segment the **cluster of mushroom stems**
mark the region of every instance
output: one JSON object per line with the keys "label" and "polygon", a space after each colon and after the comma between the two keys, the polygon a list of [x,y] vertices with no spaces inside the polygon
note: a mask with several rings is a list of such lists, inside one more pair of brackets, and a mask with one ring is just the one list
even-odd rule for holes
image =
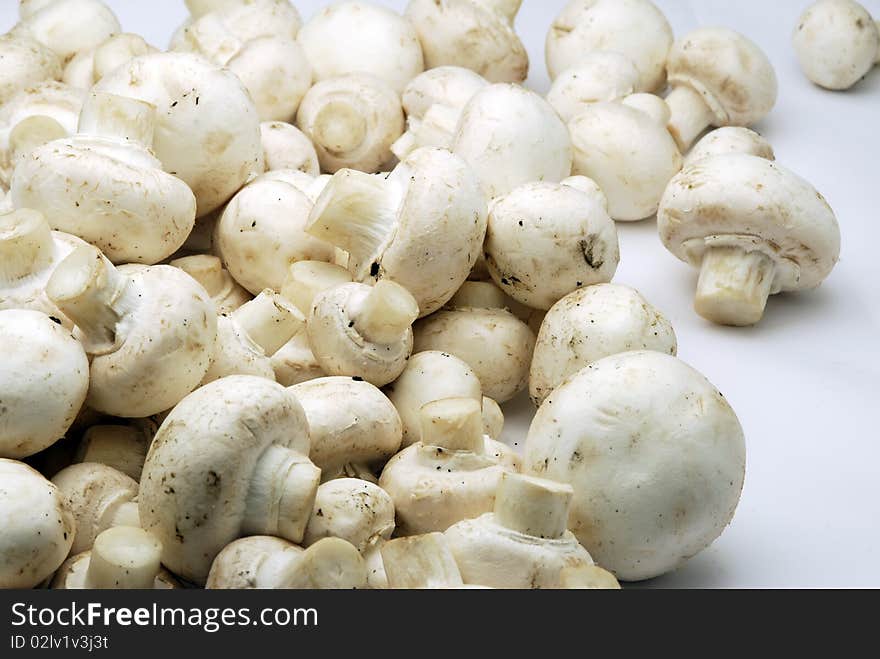
{"label": "cluster of mushroom stems", "polygon": [[[102,0],[21,0],[19,24],[0,38],[0,425],[1,588],[615,588],[672,571],[716,540],[734,516],[746,472],[743,430],[728,402],[706,378],[676,357],[677,341],[671,322],[635,289],[613,281],[621,256],[616,223],[656,218],[660,241],[675,257],[699,270],[694,307],[709,322],[738,326],[759,323],[771,294],[815,288],[830,274],[840,253],[836,215],[812,185],[775,161],[772,145],[750,128],[772,111],[778,92],[773,65],[756,43],[727,28],[699,28],[676,39],[664,15],[648,0],[570,0],[548,29],[545,60],[553,83],[545,98],[524,86],[530,60],[514,28],[518,0],[411,0],[403,14],[360,0],[331,4],[305,22],[290,0],[185,0],[190,14],[164,51],[123,28]],[[806,11],[794,34],[796,53],[809,79],[828,89],[850,88],[880,59],[878,25],[852,0],[822,0]],[[503,438],[504,404],[525,393],[538,408],[526,438]]]}

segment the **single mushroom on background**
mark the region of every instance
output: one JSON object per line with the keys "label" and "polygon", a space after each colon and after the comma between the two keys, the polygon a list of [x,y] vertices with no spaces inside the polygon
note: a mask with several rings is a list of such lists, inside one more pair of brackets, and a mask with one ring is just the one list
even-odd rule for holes
{"label": "single mushroom on background", "polygon": [[565,70],[556,77],[546,97],[548,102],[566,123],[576,116],[587,105],[599,102],[615,102],[635,93],[639,86],[639,74],[631,60],[618,52],[594,51],[584,55],[576,66]]}
{"label": "single mushroom on background", "polygon": [[801,16],[793,36],[794,48],[802,70],[811,82],[829,90],[845,90],[851,88],[870,72],[872,68],[880,62],[880,25],[861,4],[852,0],[819,0],[808,7]]}
{"label": "single mushroom on background", "polygon": [[547,68],[552,81],[569,69],[578,67],[596,51],[609,51],[618,53],[630,59],[640,74],[636,91],[653,92],[661,90],[665,84],[665,67],[667,54],[673,42],[672,29],[662,12],[650,0],[571,0],[557,16],[547,34],[545,48]]}
{"label": "single mushroom on background", "polygon": [[448,65],[471,69],[489,81],[495,83],[505,82],[521,83],[528,77],[529,57],[526,49],[514,30],[514,22],[523,0],[447,0],[443,2],[432,0],[409,0],[404,16],[415,26],[424,54],[425,68],[429,70]]}
{"label": "single mushroom on background", "polygon": [[266,171],[279,170],[297,170],[314,177],[319,176],[320,170],[317,152],[310,139],[299,129],[291,124],[280,121],[266,121],[261,123],[261,142],[263,147],[265,167]]}
{"label": "single mushroom on background", "polygon": [[713,322],[730,325],[753,325],[761,319],[769,294],[815,288],[828,276],[838,260],[840,249],[840,230],[833,211],[823,197],[807,181],[772,161],[748,154],[728,154],[703,159],[685,168],[668,185],[658,212],[658,230],[663,243],[677,258],[701,269],[694,304],[697,313]]}
{"label": "single mushroom on background", "polygon": [[120,23],[110,8],[99,0],[54,0],[33,5],[20,14],[21,20],[14,27],[11,33],[26,35],[35,39],[56,53],[64,63],[68,62],[79,52],[92,49],[122,31]]}
{"label": "single mushroom on background", "polygon": [[0,106],[4,105],[21,92],[36,85],[50,81],[60,80],[62,72],[62,63],[58,55],[35,39],[23,33],[8,33],[0,36]]}
{"label": "single mushroom on background", "polygon": [[197,254],[171,260],[169,264],[182,270],[188,274],[205,288],[215,306],[218,315],[231,313],[253,298],[250,293],[236,282],[224,267],[219,257],[208,254]]}
{"label": "single mushroom on background", "polygon": [[529,375],[529,388],[532,401],[538,406],[563,381],[591,363],[609,355],[635,350],[654,350],[673,355],[677,353],[677,342],[673,328],[667,319],[635,290],[627,286],[615,284],[597,284],[573,292],[560,300],[549,310],[539,330]]}
{"label": "single mushroom on background", "polygon": [[613,355],[593,362],[563,382],[542,404],[530,426],[525,448],[523,472],[572,485],[574,492],[568,526],[597,562],[621,580],[632,581],[652,578],[673,570],[710,545],[731,521],[739,500],[745,473],[745,440],[737,416],[720,392],[696,370],[674,357],[653,351],[636,351]]}
{"label": "single mushroom on background", "polygon": [[[309,433],[306,415],[295,397],[282,386],[267,379],[250,376],[229,376],[199,388],[177,404],[164,420],[153,441],[143,469],[138,498],[142,528],[155,534],[163,545],[163,563],[181,577],[204,584],[215,556],[228,544],[243,535],[271,534],[293,542],[301,542],[320,479],[320,470],[309,461]],[[215,506],[216,501],[224,501],[222,508]]]}
{"label": "single mushroom on background", "polygon": [[55,572],[68,555],[76,533],[75,521],[61,492],[38,472],[22,462],[0,458],[0,516],[3,520],[3,531],[0,535],[0,554],[4,558],[0,567],[0,589],[23,589],[36,587]]}
{"label": "single mushroom on background", "polygon": [[667,62],[668,77],[672,90],[666,98],[671,114],[668,127],[681,151],[686,152],[703,131],[712,126],[749,126],[763,119],[772,109],[776,102],[778,90],[777,79],[772,63],[758,46],[741,34],[725,28],[699,28],[676,41],[670,50]]}
{"label": "single mushroom on background", "polygon": [[768,160],[775,160],[775,156],[772,146],[758,133],[748,128],[731,126],[718,128],[709,132],[696,143],[690,150],[684,160],[684,167],[689,166],[702,159],[718,155],[724,155],[732,153],[743,153],[764,158]]}
{"label": "single mushroom on background", "polygon": [[88,90],[106,75],[135,57],[148,54],[159,52],[156,48],[147,43],[140,35],[129,33],[120,33],[112,36],[96,47],[78,52],[65,66],[62,78],[64,83],[80,90]]}
{"label": "single mushroom on background", "polygon": [[86,398],[89,387],[89,364],[82,345],[71,336],[70,331],[62,327],[59,320],[35,310],[8,309],[0,311],[0,344],[3,354],[0,364],[0,458],[24,458],[47,448],[63,437],[75,419]]}

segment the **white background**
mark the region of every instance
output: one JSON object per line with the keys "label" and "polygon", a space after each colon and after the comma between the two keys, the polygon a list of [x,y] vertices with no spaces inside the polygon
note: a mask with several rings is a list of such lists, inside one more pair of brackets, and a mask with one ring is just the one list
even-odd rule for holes
{"label": "white background", "polygon": [[[713,327],[690,309],[697,274],[665,251],[656,237],[654,221],[619,225],[622,259],[615,281],[635,286],[670,318],[679,337],[679,356],[703,372],[729,399],[745,428],[749,455],[744,494],[733,523],[715,544],[678,571],[649,583],[657,586],[766,587],[880,586],[880,279],[880,66],[849,93],[831,93],[815,88],[801,75],[791,47],[791,33],[807,1],[657,0],[678,36],[697,26],[724,26],[743,32],[765,50],[776,67],[780,87],[779,102],[771,115],[757,127],[774,146],[778,161],[811,181],[835,208],[843,235],[842,259],[829,279],[818,291],[771,298],[763,322],[753,329]],[[182,0],[108,0],[127,31],[138,32],[155,45],[165,47],[173,30],[186,16]],[[543,94],[549,87],[543,56],[544,35],[563,1],[525,0],[516,23],[533,61],[528,85]],[[521,447],[533,410],[525,398],[508,405],[505,438]],[[0,0],[0,33],[16,21],[17,1]],[[295,1],[305,19],[322,3]],[[875,16],[880,15],[880,0],[863,0]],[[405,1],[380,2],[402,11]]]}

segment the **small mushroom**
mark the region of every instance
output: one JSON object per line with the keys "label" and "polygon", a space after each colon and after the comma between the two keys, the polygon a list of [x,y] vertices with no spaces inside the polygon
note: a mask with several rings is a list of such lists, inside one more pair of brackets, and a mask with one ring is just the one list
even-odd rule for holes
{"label": "small mushroom", "polygon": [[561,384],[541,406],[530,427],[525,447],[524,472],[568,484],[575,488],[568,526],[596,561],[624,581],[653,578],[674,569],[710,545],[730,522],[739,500],[745,473],[745,444],[741,426],[727,401],[701,374],[677,358],[653,351],[619,353],[594,362]]}
{"label": "small mushroom", "polygon": [[207,371],[216,335],[216,311],[206,291],[186,273],[170,266],[123,266],[118,270],[94,247],[83,245],[75,249],[55,269],[46,286],[48,298],[77,325],[75,333],[91,357],[88,405],[101,412],[121,417],[142,418],[169,409],[197,386]]}
{"label": "small mushroom", "polygon": [[144,590],[181,588],[175,578],[161,566],[160,560],[162,547],[160,542],[152,535],[139,528],[121,526],[108,529],[97,536],[91,549],[68,559],[55,574],[51,584],[51,589],[139,589]]}
{"label": "small mushroom", "polygon": [[98,463],[112,468],[139,482],[149,445],[155,432],[155,427],[147,421],[135,420],[131,425],[93,425],[84,432],[76,451],[74,461],[80,463]]}
{"label": "small mushroom", "polygon": [[20,32],[0,34],[0,85],[0,106],[4,105],[21,92],[36,85],[49,81],[60,80],[62,72],[62,64],[58,55],[34,38]]}
{"label": "small mushroom", "polygon": [[687,167],[705,158],[717,155],[724,155],[732,153],[744,153],[775,161],[775,155],[771,146],[760,134],[747,128],[741,127],[722,127],[709,132],[694,145],[685,158],[683,166]]}
{"label": "small mushroom", "polygon": [[94,48],[115,34],[122,32],[120,23],[110,8],[99,0],[54,0],[30,8],[13,29],[13,34],[25,34],[35,39],[56,53],[65,64],[79,52]]}
{"label": "small mushroom", "polygon": [[615,284],[598,284],[572,292],[553,306],[546,315],[539,332],[529,375],[529,387],[532,400],[538,407],[552,391],[565,380],[593,362],[610,355],[635,350],[654,350],[676,356],[677,343],[674,331],[668,320],[635,290],[627,286]]}
{"label": "small mushroom", "polygon": [[142,528],[155,534],[163,545],[163,563],[183,578],[204,583],[216,555],[228,544],[242,535],[269,534],[300,543],[313,505],[321,471],[308,460],[309,444],[308,422],[301,405],[284,387],[267,379],[250,376],[230,376],[201,387],[179,402],[165,419],[155,437],[143,469],[138,499]]}
{"label": "small mushroom", "polygon": [[448,65],[471,69],[493,83],[522,83],[528,75],[529,59],[526,49],[514,30],[513,25],[522,0],[447,0],[441,3],[430,0],[410,0],[404,14],[415,28],[423,50],[426,70]]}
{"label": "small mushroom", "polygon": [[183,244],[193,227],[196,211],[196,200],[187,185],[178,178],[162,171],[161,164],[150,152],[149,146],[153,141],[156,107],[130,98],[99,92],[91,92],[84,103],[76,136],[51,141],[33,150],[28,157],[18,162],[11,180],[12,199],[17,208],[32,208],[43,212],[53,227],[78,236],[100,248],[113,262],[154,264],[170,256]]}
{"label": "small mushroom", "polygon": [[533,308],[546,310],[568,293],[584,286],[610,281],[616,271],[619,259],[617,230],[606,209],[604,194],[594,185],[592,194],[569,184],[537,182],[522,185],[495,201],[490,211],[484,251],[489,272],[495,284],[516,301]]}
{"label": "small mushroom", "polygon": [[324,480],[335,479],[347,471],[372,472],[376,465],[381,465],[399,450],[402,438],[402,424],[398,413],[386,396],[372,384],[355,378],[337,376],[316,378],[293,386],[289,389],[303,407],[309,424],[311,445],[309,457],[321,470]]}
{"label": "small mushroom", "polygon": [[829,90],[846,90],[855,85],[880,61],[880,27],[862,5],[852,0],[819,0],[808,7],[801,16],[793,36],[794,48],[802,70],[811,82]]}
{"label": "small mushroom", "polygon": [[672,115],[668,127],[682,152],[686,152],[698,136],[710,126],[749,126],[763,119],[775,105],[777,94],[777,79],[771,62],[759,47],[741,34],[725,28],[700,28],[676,41],[669,53],[667,64],[668,76],[672,91],[666,98]]}
{"label": "small mushroom", "polygon": [[520,474],[504,473],[498,483],[493,510],[473,519],[465,519],[449,527],[444,534],[465,583],[480,584],[496,588],[558,588],[561,584],[560,574],[563,568],[593,565],[593,559],[567,527],[573,490],[569,485]]}
{"label": "small mushroom", "polygon": [[310,19],[299,32],[298,39],[313,67],[316,82],[353,73],[369,74],[382,80],[399,95],[409,81],[424,70],[423,54],[416,31],[411,23],[394,11],[368,2],[350,1],[336,3],[323,8]]}
{"label": "small mushroom", "polygon": [[556,77],[546,97],[548,102],[566,123],[576,116],[587,105],[599,102],[616,102],[636,92],[639,87],[639,73],[630,59],[618,52],[595,51],[584,54],[577,66],[565,70]]}
{"label": "small mushroom", "polygon": [[662,242],[677,258],[701,269],[694,304],[697,313],[713,322],[730,325],[752,325],[761,319],[769,294],[815,288],[828,276],[838,260],[840,248],[840,231],[835,215],[823,197],[809,183],[790,171],[767,159],[747,154],[730,154],[703,159],[686,168],[669,183],[658,212],[658,228]]}
{"label": "small mushroom", "polygon": [[376,176],[348,169],[338,171],[327,184],[314,206],[306,230],[312,235],[346,250],[349,255],[348,268],[357,282],[374,282],[388,278],[405,287],[415,299],[423,317],[442,307],[466,279],[482,247],[486,224],[486,200],[474,174],[462,159],[442,149],[422,148],[412,153],[387,176]]}
{"label": "small mushroom", "polygon": [[491,199],[508,193],[521,184],[535,181],[558,182],[570,175],[572,163],[572,145],[568,130],[553,108],[538,94],[514,84],[493,84],[477,93],[464,108],[451,147],[453,152],[465,160],[477,175],[487,196]]}
{"label": "small mushroom", "polygon": [[420,409],[421,440],[401,451],[388,462],[381,475],[379,485],[393,498],[396,514],[398,535],[411,535],[444,530],[459,520],[475,517],[491,510],[494,502],[496,489],[503,473],[518,470],[519,460],[506,446],[483,435],[480,402],[465,398],[449,398],[428,403]]}
{"label": "small mushroom", "polygon": [[50,446],[63,436],[74,421],[85,399],[89,386],[89,363],[83,348],[58,322],[40,311],[10,309],[0,311],[0,344],[3,348],[3,357],[0,361],[0,456],[7,458],[23,458],[34,454]]}
{"label": "small mushroom", "polygon": [[310,139],[301,131],[293,125],[279,121],[261,122],[261,140],[266,171],[279,170],[294,170],[303,172],[316,178],[320,173],[318,158],[315,148]]}
{"label": "small mushroom", "polygon": [[112,36],[96,47],[78,52],[66,65],[62,77],[63,82],[75,88],[87,90],[109,73],[134,58],[143,55],[159,52],[156,48],[147,43],[140,35],[129,33],[121,33]]}
{"label": "small mushroom", "polygon": [[548,32],[545,45],[545,55],[550,78],[554,79],[565,71],[578,66],[595,51],[610,51],[622,54],[631,60],[639,74],[637,91],[654,92],[664,88],[666,58],[673,41],[672,29],[662,12],[650,0],[571,0],[556,18]]}
{"label": "small mushroom", "polygon": [[215,306],[218,315],[229,314],[253,298],[250,293],[238,284],[224,267],[219,257],[207,254],[198,254],[179,258],[171,261],[169,265],[183,270],[205,288]]}
{"label": "small mushroom", "polygon": [[0,516],[3,520],[3,531],[0,535],[0,554],[3,558],[0,568],[0,589],[22,589],[35,587],[51,576],[67,557],[76,533],[75,521],[61,492],[38,472],[22,462],[0,458]]}
{"label": "small mushroom", "polygon": [[463,581],[454,557],[443,534],[435,532],[390,540],[382,546],[381,553],[387,579],[387,587],[393,589],[463,589]]}

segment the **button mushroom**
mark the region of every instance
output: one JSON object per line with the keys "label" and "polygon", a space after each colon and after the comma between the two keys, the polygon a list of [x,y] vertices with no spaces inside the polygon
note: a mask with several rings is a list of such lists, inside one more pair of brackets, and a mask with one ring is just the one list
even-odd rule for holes
{"label": "button mushroom", "polygon": [[696,138],[709,126],[748,126],[758,122],[768,114],[775,104],[777,96],[777,81],[773,66],[760,48],[744,36],[726,28],[700,28],[677,40],[670,51],[667,62],[668,77],[672,90],[666,99],[671,111],[669,129],[682,152],[687,151]]}
{"label": "button mushroom", "polygon": [[501,437],[504,426],[504,417],[503,412],[499,404],[494,400],[483,395],[481,406],[482,410],[483,430],[484,434],[493,439],[497,440]]}
{"label": "button mushroom", "polygon": [[664,245],[680,259],[700,269],[694,308],[703,317],[716,323],[732,325],[752,325],[761,319],[769,294],[815,288],[828,276],[839,258],[840,234],[836,218],[825,200],[809,183],[783,167],[764,158],[745,154],[729,154],[700,160],[686,168],[669,183],[658,212],[658,229]]}
{"label": "button mushroom", "polygon": [[685,158],[684,165],[689,166],[701,159],[717,155],[723,155],[733,153],[743,153],[764,158],[768,160],[775,160],[775,155],[771,146],[760,134],[747,128],[741,127],[722,127],[709,132],[692,147]]}
{"label": "button mushroom", "polygon": [[635,350],[653,350],[673,355],[677,353],[677,343],[674,331],[668,320],[635,290],[627,286],[614,284],[600,284],[575,291],[556,303],[546,315],[539,331],[529,375],[530,396],[537,406],[563,381],[591,363],[609,355]]}
{"label": "button mushroom", "polygon": [[306,230],[312,235],[336,245],[349,253],[348,268],[356,281],[373,282],[388,278],[405,287],[415,299],[422,317],[441,307],[466,279],[481,249],[486,227],[486,200],[473,173],[462,159],[442,149],[422,148],[412,153],[387,176],[375,176],[348,169],[337,172],[326,186],[314,206]]}
{"label": "button mushroom", "polygon": [[0,35],[0,93],[0,106],[4,105],[21,92],[37,84],[61,78],[62,64],[58,55],[35,39],[19,32]]}
{"label": "button mushroom", "polygon": [[480,584],[496,588],[559,588],[561,570],[568,567],[593,565],[593,559],[567,527],[573,488],[568,485],[520,474],[506,473],[501,477],[494,503],[494,510],[474,519],[465,519],[449,527],[444,534],[465,583]]}
{"label": "button mushroom", "polygon": [[635,93],[639,86],[639,74],[631,60],[618,52],[594,51],[583,55],[577,66],[565,70],[556,77],[546,98],[565,123],[570,121],[587,105],[598,102],[615,102]]}
{"label": "button mushroom", "polygon": [[172,260],[169,264],[184,271],[205,288],[215,306],[218,315],[229,314],[253,298],[247,290],[240,286],[223,266],[219,257],[207,254],[197,254]]}
{"label": "button mushroom", "polygon": [[144,464],[138,499],[142,528],[155,534],[163,545],[163,563],[179,576],[204,583],[215,556],[229,543],[243,535],[272,534],[293,542],[301,542],[320,479],[320,470],[308,460],[309,444],[308,424],[301,405],[284,387],[269,380],[251,376],[229,376],[199,388],[176,405],[159,428]]}
{"label": "button mushroom", "polygon": [[443,534],[435,532],[426,534],[394,539],[384,544],[381,549],[383,563],[387,577],[388,587],[392,589],[450,589],[463,587],[463,581],[454,557]]}
{"label": "button mushroom", "polygon": [[630,581],[652,578],[673,570],[713,542],[730,522],[739,500],[745,473],[745,444],[741,425],[727,401],[700,373],[676,358],[652,350],[617,354],[595,361],[561,384],[541,406],[530,427],[525,447],[524,472],[569,484],[575,489],[568,526],[597,562],[623,580]]}
{"label": "button mushroom", "polygon": [[261,137],[266,171],[279,170],[283,169],[300,171],[316,178],[320,173],[318,158],[315,148],[310,139],[301,131],[293,125],[279,121],[261,122]]}
{"label": "button mushroom", "polygon": [[491,510],[501,474],[518,469],[519,460],[506,446],[483,436],[480,402],[463,398],[449,398],[425,404],[420,410],[421,440],[394,456],[384,468],[378,484],[393,498],[397,519],[397,534],[410,535],[444,530],[459,520],[475,517]]}
{"label": "button mushroom", "polygon": [[78,52],[94,48],[112,36],[122,31],[118,20],[110,8],[99,0],[54,0],[34,7],[21,16],[21,20],[13,29],[13,33],[25,34],[34,38],[53,51],[66,63]]}
{"label": "button mushroom", "polygon": [[74,461],[80,463],[99,463],[112,468],[139,482],[149,445],[155,432],[155,427],[149,421],[137,420],[130,425],[93,425],[84,432],[76,451]]}
{"label": "button mushroom", "polygon": [[560,586],[564,589],[619,589],[621,588],[619,583],[613,574],[596,565],[582,565],[563,568],[560,574]]}
{"label": "button mushroom", "polygon": [[135,57],[157,52],[157,49],[149,44],[140,35],[129,33],[121,33],[113,36],[94,48],[81,51],[74,56],[66,65],[62,78],[65,83],[74,87],[87,90],[109,73]]}

